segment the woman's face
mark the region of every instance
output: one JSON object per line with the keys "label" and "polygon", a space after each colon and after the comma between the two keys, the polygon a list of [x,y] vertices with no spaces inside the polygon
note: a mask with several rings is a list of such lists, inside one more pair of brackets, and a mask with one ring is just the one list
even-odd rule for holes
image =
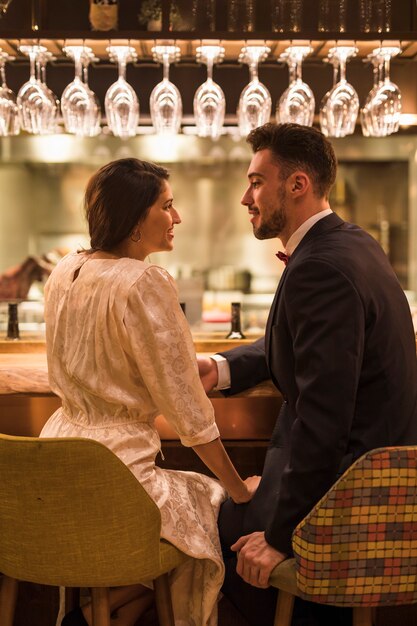
{"label": "woman's face", "polygon": [[173,200],[171,187],[167,181],[163,179],[161,193],[154,204],[151,207],[147,216],[144,221],[140,223],[139,228],[141,236],[140,243],[144,254],[143,258],[154,252],[169,251],[173,249],[174,231],[174,225],[182,223],[180,217],[173,205]]}

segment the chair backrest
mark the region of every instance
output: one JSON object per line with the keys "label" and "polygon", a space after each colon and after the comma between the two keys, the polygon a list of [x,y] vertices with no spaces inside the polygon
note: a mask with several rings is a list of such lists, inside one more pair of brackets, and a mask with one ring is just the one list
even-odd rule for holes
{"label": "chair backrest", "polygon": [[136,583],[140,580],[150,580],[157,575],[160,564],[160,511],[128,468],[105,446],[93,440],[78,438],[41,439],[0,435],[0,571],[16,579],[53,585],[74,586],[115,586]]}
{"label": "chair backrest", "polygon": [[366,453],[351,466],[296,528],[293,534],[293,546],[296,562],[298,588],[305,599],[326,604],[353,606],[368,606],[409,604],[417,602],[417,446],[403,447],[379,448]]}

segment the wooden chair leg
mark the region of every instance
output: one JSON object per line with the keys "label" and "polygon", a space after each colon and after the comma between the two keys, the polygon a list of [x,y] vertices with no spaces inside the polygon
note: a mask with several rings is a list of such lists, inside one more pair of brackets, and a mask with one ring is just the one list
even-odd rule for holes
{"label": "wooden chair leg", "polygon": [[354,607],[353,612],[353,626],[373,626],[373,616],[374,612],[372,607]]}
{"label": "wooden chair leg", "polygon": [[275,617],[274,626],[291,626],[291,622],[292,618],[295,596],[285,591],[279,590],[278,595]]}
{"label": "wooden chair leg", "polygon": [[154,580],[155,599],[158,618],[160,626],[175,626],[171,595],[168,574],[164,574]]}
{"label": "wooden chair leg", "polygon": [[13,622],[17,598],[18,588],[18,580],[7,576],[3,574],[2,579],[0,593],[0,622],[1,626],[13,626]]}
{"label": "wooden chair leg", "polygon": [[65,613],[69,612],[80,606],[80,588],[76,587],[65,587]]}
{"label": "wooden chair leg", "polygon": [[92,618],[93,626],[111,626],[109,595],[109,589],[107,588],[96,587],[91,589],[92,609]]}

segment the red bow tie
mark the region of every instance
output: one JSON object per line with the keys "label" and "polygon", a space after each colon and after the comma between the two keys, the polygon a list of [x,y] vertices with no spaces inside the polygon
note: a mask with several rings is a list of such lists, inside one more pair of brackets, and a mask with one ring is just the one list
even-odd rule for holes
{"label": "red bow tie", "polygon": [[277,258],[283,262],[285,266],[288,262],[290,257],[287,254],[280,251],[277,252],[279,253],[276,253]]}

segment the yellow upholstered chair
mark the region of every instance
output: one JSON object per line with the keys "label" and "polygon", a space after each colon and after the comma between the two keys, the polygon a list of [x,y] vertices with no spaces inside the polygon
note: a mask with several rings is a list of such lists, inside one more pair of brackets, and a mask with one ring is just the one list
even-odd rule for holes
{"label": "yellow upholstered chair", "polygon": [[4,574],[0,597],[0,626],[12,626],[19,580],[70,588],[91,587],[94,626],[110,626],[108,587],[129,585],[153,580],[159,621],[162,626],[174,626],[170,592],[167,573],[188,558],[173,546],[160,538],[161,519],[159,509],[126,466],[108,448],[93,440],[78,438],[41,439],[0,435],[0,571]]}
{"label": "yellow upholstered chair", "polygon": [[365,454],[351,466],[295,529],[292,540],[294,557],[280,564],[271,574],[270,583],[279,589],[275,626],[290,626],[295,595],[314,602],[337,606],[353,607],[353,626],[371,626],[376,607],[412,604],[417,602],[417,446],[375,449]]}

